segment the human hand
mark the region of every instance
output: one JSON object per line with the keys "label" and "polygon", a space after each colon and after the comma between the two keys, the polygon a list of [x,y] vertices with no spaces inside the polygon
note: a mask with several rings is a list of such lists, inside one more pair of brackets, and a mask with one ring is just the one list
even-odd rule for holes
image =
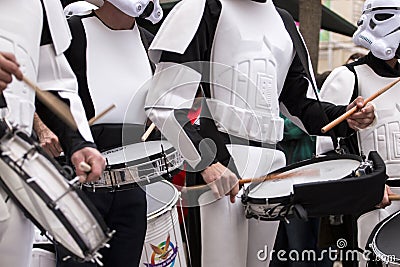
{"label": "human hand", "polygon": [[356,106],[357,106],[358,110],[350,116],[347,120],[349,127],[356,130],[363,129],[367,127],[373,122],[375,118],[375,114],[374,112],[375,110],[373,104],[369,103],[368,102],[364,108],[364,101],[363,97],[359,96],[351,103],[347,106],[347,110],[349,110]]}
{"label": "human hand", "polygon": [[218,162],[213,164],[202,171],[201,174],[204,180],[208,185],[214,193],[215,197],[220,198],[225,195],[230,195],[230,199],[231,203],[235,203],[235,197],[239,191],[239,186],[238,179],[234,173],[220,163]]}
{"label": "human hand", "polygon": [[[76,170],[76,175],[81,177],[80,182],[90,182],[97,181],[100,177],[105,168],[105,159],[97,149],[90,147],[85,147],[75,152],[71,157],[71,161],[74,166]],[[81,167],[82,162],[87,163],[90,167],[90,171],[83,170]]]}
{"label": "human hand", "polygon": [[14,54],[6,52],[1,52],[0,50],[0,92],[1,92],[5,89],[6,89],[7,85],[12,82],[12,75],[14,75],[18,80],[22,80],[23,76],[15,57]]}
{"label": "human hand", "polygon": [[388,185],[385,185],[384,194],[382,201],[375,207],[380,208],[385,208],[387,206],[391,205],[391,202],[389,198],[389,195],[392,195],[393,193]]}
{"label": "human hand", "polygon": [[34,118],[34,122],[33,126],[36,133],[38,137],[40,145],[45,151],[45,152],[51,156],[56,157],[60,156],[60,155],[63,151],[59,142],[59,140],[57,136],[40,120],[39,116],[35,113]]}

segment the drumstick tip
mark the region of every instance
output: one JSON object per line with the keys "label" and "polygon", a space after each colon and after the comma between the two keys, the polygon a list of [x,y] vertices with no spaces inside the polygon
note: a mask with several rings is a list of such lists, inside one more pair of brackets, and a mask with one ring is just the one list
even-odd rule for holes
{"label": "drumstick tip", "polygon": [[79,169],[82,171],[86,172],[90,172],[91,170],[91,166],[87,163],[82,161],[82,162],[79,163]]}

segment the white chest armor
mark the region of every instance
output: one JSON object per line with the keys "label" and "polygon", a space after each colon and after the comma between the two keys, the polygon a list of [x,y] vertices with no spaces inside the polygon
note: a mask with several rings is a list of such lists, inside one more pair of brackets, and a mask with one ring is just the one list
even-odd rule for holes
{"label": "white chest armor", "polygon": [[291,39],[285,28],[281,18],[270,0],[265,3],[259,3],[251,1],[235,0],[221,0],[222,9],[215,36],[212,52],[211,61],[216,63],[211,65],[211,90],[212,98],[208,102],[212,115],[217,124],[220,131],[251,140],[273,144],[282,139],[284,123],[279,114],[278,97],[282,89],[284,81],[293,58],[294,53]]}
{"label": "white chest armor", "polygon": [[[368,154],[372,150],[376,150],[378,152],[385,162],[387,173],[390,178],[400,178],[400,104],[399,95],[400,85],[398,84],[374,100],[376,107],[377,119],[377,123],[373,128],[360,131],[360,141],[364,154]],[[363,77],[362,79],[358,79],[359,87],[359,95],[367,97],[374,93],[379,89],[398,78],[386,78],[378,76],[367,65],[355,66],[358,77]]]}
{"label": "white chest armor", "polygon": [[[0,51],[6,51],[15,54],[17,60],[24,75],[35,82],[38,69],[39,53],[39,48],[43,18],[41,4],[39,0],[10,0],[8,1],[0,1]],[[12,83],[10,83],[4,93],[7,103],[8,110],[6,116],[9,121],[16,123],[23,129],[30,133],[32,127],[34,107],[35,92],[22,82],[18,81],[14,78]]]}
{"label": "white chest armor", "polygon": [[[143,88],[144,83],[150,79],[152,75],[150,64],[144,47],[141,40],[139,30],[136,25],[133,30],[112,30],[107,27],[96,17],[90,17],[83,20],[87,41],[87,74],[88,86],[96,113],[96,115],[107,108],[112,104],[116,104],[116,108],[97,121],[96,124],[105,123],[123,123],[142,124],[146,121],[146,116],[144,110],[144,104],[147,91]],[[125,114],[129,109],[129,113]]]}

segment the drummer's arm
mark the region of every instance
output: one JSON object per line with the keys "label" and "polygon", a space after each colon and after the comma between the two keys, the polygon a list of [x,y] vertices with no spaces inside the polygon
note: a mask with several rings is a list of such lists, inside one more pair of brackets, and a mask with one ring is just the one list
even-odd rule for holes
{"label": "drummer's arm", "polygon": [[[284,105],[285,109],[282,109],[282,113],[290,119],[297,116],[297,121],[301,121],[300,127],[312,135],[322,135],[321,128],[325,126],[326,122],[321,114],[320,104],[326,114],[329,121],[331,121],[337,118],[344,113],[345,113],[348,108],[356,104],[359,108],[363,104],[361,99],[356,99],[353,103],[348,106],[342,105],[336,105],[326,102],[322,102],[319,104],[315,99],[307,98],[307,93],[309,85],[309,81],[305,78],[304,69],[298,56],[296,55],[290,68],[281,93],[279,97],[280,102]],[[367,105],[367,107],[363,109],[363,112],[357,112],[352,115],[349,120],[341,123],[337,126],[333,128],[333,130],[337,136],[346,137],[353,133],[355,128],[365,128],[371,123],[372,123],[375,117],[372,105]]]}
{"label": "drummer's arm", "polygon": [[39,116],[43,121],[58,137],[66,156],[71,157],[71,162],[75,165],[77,175],[81,175],[86,174],[80,170],[79,165],[82,161],[91,165],[91,170],[87,177],[87,181],[97,180],[100,176],[105,166],[105,160],[96,148],[89,127],[82,104],[77,92],[77,84],[75,76],[63,54],[56,54],[54,47],[49,38],[42,38],[42,43],[40,51],[37,82],[40,88],[50,92],[70,106],[71,112],[78,127],[78,130],[74,130],[64,123],[40,101],[36,99],[36,110]]}
{"label": "drummer's arm", "polygon": [[[218,161],[217,156],[204,137],[199,134],[197,129],[190,122],[187,116],[188,112],[183,110],[178,110],[174,112],[177,119],[183,126],[182,127],[193,143],[198,151],[201,153],[202,161],[199,165],[208,167],[201,167],[201,174],[205,182],[209,185],[215,196],[217,199],[229,194],[232,203],[235,203],[235,197],[239,190],[238,180],[236,175],[227,167],[232,160],[229,152],[226,152],[224,164]],[[208,138],[206,139],[209,141],[212,139]]]}

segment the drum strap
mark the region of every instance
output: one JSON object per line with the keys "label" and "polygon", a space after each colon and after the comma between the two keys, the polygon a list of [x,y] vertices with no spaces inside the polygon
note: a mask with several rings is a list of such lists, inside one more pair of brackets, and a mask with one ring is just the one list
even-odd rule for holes
{"label": "drum strap", "polygon": [[[323,118],[326,124],[330,122],[321,104],[313,77],[310,72],[309,63],[308,56],[307,58],[308,53],[304,43],[294,23],[293,19],[290,14],[286,11],[280,8],[276,8],[278,12],[282,18],[285,27],[289,34],[291,38],[296,52],[304,68],[305,73],[311,85],[315,95],[316,99],[318,102]],[[328,132],[332,140],[334,147],[338,149],[338,144],[336,136],[333,130]]]}

